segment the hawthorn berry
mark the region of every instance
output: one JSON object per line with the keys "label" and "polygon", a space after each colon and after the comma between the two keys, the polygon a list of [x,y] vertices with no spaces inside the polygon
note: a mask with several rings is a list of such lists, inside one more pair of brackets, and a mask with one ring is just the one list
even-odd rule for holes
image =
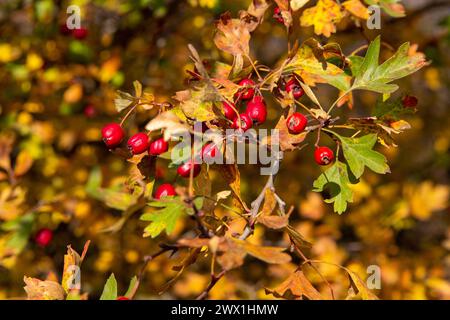
{"label": "hawthorn berry", "polygon": [[181,165],[177,168],[177,172],[181,177],[188,178],[190,177],[190,171],[193,170],[193,176],[194,178],[200,173],[201,169],[201,168],[200,164],[196,163],[194,163],[190,160]]}
{"label": "hawthorn berry", "polygon": [[244,89],[240,89],[240,90],[237,94],[237,96],[244,100],[248,100],[252,98],[254,96],[255,90],[253,87],[255,84],[253,80],[247,78],[243,78],[238,84],[242,87],[247,87]]}
{"label": "hawthorn berry", "polygon": [[292,94],[295,99],[299,99],[304,95],[304,91],[303,89],[295,78],[291,78],[286,84],[285,88],[287,93],[293,92],[292,93]]}
{"label": "hawthorn berry", "polygon": [[43,228],[38,231],[35,236],[35,241],[39,246],[46,247],[51,241],[53,237],[53,231],[47,228]]}
{"label": "hawthorn berry", "polygon": [[115,299],[118,300],[120,301],[121,300],[130,300],[130,299],[124,296],[119,296]]}
{"label": "hawthorn berry", "polygon": [[116,123],[111,123],[106,125],[105,125],[102,130],[102,136],[103,140],[108,147],[112,148],[118,145],[123,139],[125,134],[124,131],[120,125]]}
{"label": "hawthorn berry", "polygon": [[201,153],[202,160],[206,162],[207,163],[211,162],[219,153],[220,152],[217,146],[213,143],[207,143],[209,144],[205,144],[202,148]]}
{"label": "hawthorn berry", "polygon": [[330,163],[334,160],[334,154],[332,150],[330,148],[326,147],[317,147],[314,153],[314,157],[317,164],[322,165],[326,165]]}
{"label": "hawthorn berry", "polygon": [[159,155],[167,151],[168,149],[168,142],[163,139],[165,138],[161,138],[157,139],[150,144],[149,153],[149,154],[154,156]]}
{"label": "hawthorn berry", "polygon": [[92,118],[96,115],[96,111],[94,106],[91,104],[87,104],[89,105],[86,105],[83,111],[86,117],[91,118]]}
{"label": "hawthorn berry", "polygon": [[247,104],[246,112],[249,117],[257,124],[261,124],[265,122],[267,115],[267,108],[265,104],[264,100],[262,96],[254,96],[252,100],[250,100]]}
{"label": "hawthorn berry", "polygon": [[281,13],[281,9],[279,7],[275,7],[274,9],[273,18],[277,21],[282,24],[284,24],[284,20]]}
{"label": "hawthorn berry", "polygon": [[302,132],[305,128],[307,124],[307,118],[302,114],[298,112],[294,112],[293,114],[288,117],[286,121],[286,125],[289,131],[294,134],[298,134]]}
{"label": "hawthorn berry", "polygon": [[79,40],[85,39],[88,33],[88,30],[85,28],[81,27],[77,29],[73,29],[72,32],[73,37]]}
{"label": "hawthorn berry", "polygon": [[175,188],[169,183],[165,183],[161,185],[160,185],[155,192],[154,198],[156,199],[160,199],[163,197],[170,196],[174,196],[176,195]]}
{"label": "hawthorn berry", "polygon": [[235,113],[236,108],[234,104],[231,104],[225,101],[223,101],[223,112],[226,118],[232,121],[234,121],[237,116],[236,111]]}
{"label": "hawthorn berry", "polygon": [[240,115],[240,121],[239,123],[239,118],[236,118],[233,123],[232,128],[236,129],[237,130],[241,130],[244,132],[251,128],[253,123],[251,118],[249,117],[247,113],[243,113],[241,114]]}
{"label": "hawthorn berry", "polygon": [[128,148],[132,154],[140,154],[146,151],[147,151],[149,144],[149,139],[146,133],[138,133],[130,137],[127,143]]}
{"label": "hawthorn berry", "polygon": [[417,106],[418,100],[416,97],[408,95],[407,95],[403,97],[402,102],[403,106],[407,108],[413,108]]}

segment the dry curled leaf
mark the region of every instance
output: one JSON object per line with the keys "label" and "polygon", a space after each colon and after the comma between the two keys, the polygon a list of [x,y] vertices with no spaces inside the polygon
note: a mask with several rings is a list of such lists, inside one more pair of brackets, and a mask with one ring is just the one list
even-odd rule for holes
{"label": "dry curled leaf", "polygon": [[24,281],[26,285],[23,289],[26,291],[28,300],[64,300],[65,294],[63,287],[58,283],[54,281],[48,280],[43,281],[38,279],[24,276]]}
{"label": "dry curled leaf", "polygon": [[247,23],[240,19],[232,19],[229,13],[224,13],[226,14],[222,14],[217,24],[217,32],[214,38],[214,42],[219,49],[229,53],[233,55],[243,55],[245,56],[249,54],[249,50],[250,32]]}
{"label": "dry curled leaf", "polygon": [[275,298],[294,299],[321,300],[325,299],[314,287],[301,270],[297,270],[292,274],[284,281],[277,287],[273,289],[265,289],[266,294],[272,294]]}

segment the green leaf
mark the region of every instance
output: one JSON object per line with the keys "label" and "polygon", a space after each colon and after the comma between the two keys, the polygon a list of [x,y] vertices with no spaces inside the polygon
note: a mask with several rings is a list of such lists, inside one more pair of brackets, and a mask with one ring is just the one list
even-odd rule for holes
{"label": "green leaf", "polygon": [[374,116],[380,119],[386,118],[392,120],[400,120],[401,117],[408,114],[414,114],[415,110],[411,108],[405,108],[402,103],[400,98],[394,100],[382,101],[382,99],[378,99],[375,106],[374,112]]}
{"label": "green leaf", "polygon": [[393,56],[380,65],[378,64],[380,49],[380,37],[378,36],[370,45],[360,67],[356,69],[356,77],[351,89],[363,89],[383,93],[391,93],[397,90],[398,86],[389,82],[391,82],[415,72],[424,66],[428,64],[423,54],[419,53],[408,54],[409,50],[409,43],[404,43]]}
{"label": "green leaf", "polygon": [[100,300],[116,300],[117,298],[117,282],[113,273],[112,273],[110,277],[108,279],[104,287]]}
{"label": "green leaf", "polygon": [[185,212],[186,208],[182,202],[175,196],[172,201],[161,201],[153,202],[149,203],[149,206],[161,208],[155,212],[147,213],[143,214],[140,219],[144,221],[148,221],[152,222],[144,229],[144,237],[150,236],[154,238],[159,235],[162,231],[166,230],[166,233],[169,234],[174,230],[177,220]]}
{"label": "green leaf", "polygon": [[125,292],[125,297],[130,297],[133,292],[135,287],[138,280],[138,279],[135,275],[131,280],[128,288],[126,294]]}
{"label": "green leaf", "polygon": [[340,136],[340,135],[335,134],[341,141],[344,155],[351,171],[356,178],[359,178],[363,173],[365,166],[377,173],[383,174],[391,172],[387,164],[387,161],[384,155],[376,151],[372,150],[377,140],[377,134],[369,134],[361,137],[349,138]]}
{"label": "green leaf", "polygon": [[347,202],[353,202],[353,193],[349,186],[350,182],[346,164],[337,161],[329,168],[316,179],[313,184],[313,191],[317,192],[321,192],[327,189],[330,194],[330,198],[325,200],[325,202],[330,203],[334,203],[334,211],[341,215],[347,208]]}
{"label": "green leaf", "polygon": [[[120,112],[125,109],[129,107],[134,102],[135,98],[130,94],[129,93],[118,90],[114,101],[115,105],[117,111]],[[140,89],[135,87],[135,90],[139,90]]]}

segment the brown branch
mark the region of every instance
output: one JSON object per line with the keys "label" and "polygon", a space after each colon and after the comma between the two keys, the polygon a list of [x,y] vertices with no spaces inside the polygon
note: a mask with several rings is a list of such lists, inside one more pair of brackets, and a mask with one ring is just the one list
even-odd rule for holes
{"label": "brown branch", "polygon": [[216,276],[213,272],[211,275],[211,278],[210,282],[206,288],[196,299],[197,300],[202,300],[206,299],[209,294],[209,293],[218,281],[225,275],[227,270],[223,270],[217,275]]}
{"label": "brown branch", "polygon": [[133,299],[139,287],[139,286],[143,279],[145,270],[149,262],[168,251],[172,251],[171,255],[172,255],[180,248],[176,247],[178,246],[161,243],[159,245],[161,249],[154,254],[152,255],[148,255],[144,256],[143,260],[143,264],[139,272],[136,283],[129,297],[127,298],[132,299]]}

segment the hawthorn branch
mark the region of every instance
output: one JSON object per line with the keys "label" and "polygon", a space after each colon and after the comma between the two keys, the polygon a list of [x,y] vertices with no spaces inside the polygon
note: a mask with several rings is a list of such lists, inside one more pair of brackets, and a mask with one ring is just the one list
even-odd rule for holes
{"label": "hawthorn branch", "polygon": [[161,243],[160,245],[159,245],[161,249],[152,255],[148,255],[144,256],[143,260],[143,264],[138,274],[136,283],[128,298],[131,300],[135,295],[143,279],[145,270],[149,262],[168,251],[172,251],[171,255],[172,255],[179,250],[178,246]]}
{"label": "hawthorn branch", "polygon": [[209,294],[209,293],[218,281],[225,275],[227,270],[222,270],[219,274],[215,275],[214,273],[211,273],[211,278],[210,282],[203,292],[195,299],[197,300],[202,300],[206,299]]}

